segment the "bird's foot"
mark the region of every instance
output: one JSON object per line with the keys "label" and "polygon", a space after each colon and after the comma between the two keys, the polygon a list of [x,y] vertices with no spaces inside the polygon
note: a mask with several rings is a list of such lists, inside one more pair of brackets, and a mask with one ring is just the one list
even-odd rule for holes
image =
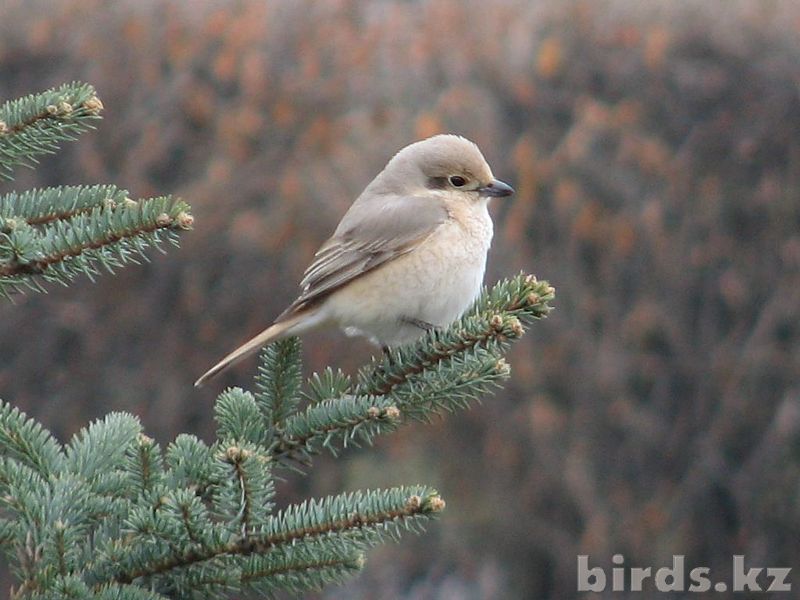
{"label": "bird's foot", "polygon": [[389,364],[389,365],[393,365],[394,364],[394,360],[392,355],[391,348],[387,345],[382,345],[381,348],[385,358]]}

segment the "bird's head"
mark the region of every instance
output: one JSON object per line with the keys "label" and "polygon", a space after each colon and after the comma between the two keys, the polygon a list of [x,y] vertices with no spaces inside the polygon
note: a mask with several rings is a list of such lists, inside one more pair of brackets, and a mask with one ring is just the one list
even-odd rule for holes
{"label": "bird's head", "polygon": [[380,186],[381,191],[398,194],[417,194],[425,191],[454,192],[465,194],[467,198],[474,200],[509,196],[515,191],[507,184],[494,178],[491,169],[476,144],[460,136],[449,134],[441,134],[411,144],[402,149],[392,158],[376,181]]}

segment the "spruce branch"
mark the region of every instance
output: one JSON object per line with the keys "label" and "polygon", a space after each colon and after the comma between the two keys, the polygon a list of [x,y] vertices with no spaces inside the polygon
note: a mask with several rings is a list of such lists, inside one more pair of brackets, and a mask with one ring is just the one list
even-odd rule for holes
{"label": "spruce branch", "polygon": [[361,370],[356,388],[356,393],[368,395],[385,395],[414,382],[417,376],[454,357],[483,349],[502,351],[508,343],[521,337],[524,332],[524,325],[534,320],[545,317],[551,309],[549,303],[554,299],[554,289],[545,281],[538,281],[534,276],[521,274],[514,278],[499,282],[489,291],[484,292],[473,307],[458,321],[443,331],[432,331],[416,344],[393,350],[390,356],[372,360],[372,364]]}
{"label": "spruce branch", "polygon": [[141,578],[149,579],[166,575],[177,569],[184,569],[222,557],[278,554],[280,556],[302,544],[321,544],[325,549],[348,548],[359,550],[374,546],[388,536],[396,539],[402,530],[412,530],[423,521],[433,517],[444,509],[444,502],[435,490],[422,486],[413,486],[344,494],[319,501],[308,501],[289,507],[268,519],[258,532],[236,536],[228,542],[198,548],[192,547],[180,552],[161,546],[159,550],[140,562],[128,565],[116,564],[117,572],[113,579],[120,583],[130,583]]}
{"label": "spruce branch", "polygon": [[134,491],[134,497],[139,497],[151,493],[158,487],[164,485],[163,461],[161,449],[153,439],[139,432],[135,444],[130,444],[125,455],[125,467],[130,479],[130,485]]}
{"label": "spruce branch", "polygon": [[278,590],[298,594],[305,591],[319,590],[328,585],[341,583],[359,572],[365,564],[364,552],[335,548],[323,548],[300,544],[269,555],[231,556],[215,559],[215,568],[208,568],[206,564],[202,563],[182,569],[171,577],[170,596],[180,598],[202,593],[204,597],[224,596],[225,592],[235,589],[241,589],[271,598]]}
{"label": "spruce branch", "polygon": [[[33,226],[23,217],[0,217],[0,294],[10,298],[10,293],[20,291],[22,286],[37,290],[41,289],[38,279],[66,284],[81,273],[93,279],[102,267],[109,272],[140,257],[147,260],[145,249],[151,246],[159,247],[165,239],[177,246],[179,231],[190,229],[193,221],[186,204],[167,196],[138,201],[126,200],[118,204],[113,200],[86,210],[74,210],[75,201],[71,201],[57,209],[43,213],[37,222],[44,222],[43,226]],[[100,196],[94,192],[86,203]]]}
{"label": "spruce branch", "polygon": [[217,423],[217,436],[220,440],[233,443],[240,442],[248,442],[255,445],[264,446],[268,445],[271,438],[270,420],[269,415],[265,415],[253,394],[237,387],[228,389],[219,395],[214,405],[214,416]]}
{"label": "spruce branch", "polygon": [[93,128],[92,121],[99,119],[103,106],[92,86],[77,81],[47,91],[4,103],[0,108],[0,179],[11,179],[13,168],[20,165],[31,167],[37,163],[36,156],[54,153],[62,142],[75,140],[79,134]]}
{"label": "spruce branch", "polygon": [[57,472],[63,460],[62,449],[59,443],[38,423],[14,407],[0,400],[0,447],[4,459],[12,459],[28,467],[41,476],[45,477],[53,473]]}
{"label": "spruce branch", "polygon": [[[15,526],[6,526],[4,540],[9,545],[16,545],[18,554],[32,556],[34,552],[28,552],[32,530],[36,531],[42,524],[42,512],[38,508],[39,501],[49,496],[48,480],[23,463],[7,457],[0,457],[0,508],[5,521]],[[20,561],[20,567],[24,572],[27,561]]]}
{"label": "spruce branch", "polygon": [[89,591],[90,596],[73,596],[73,598],[82,598],[86,597],[92,600],[170,600],[169,597],[144,588],[133,587],[129,586],[122,586],[115,583],[104,585],[98,589]]}
{"label": "spruce branch", "polygon": [[206,498],[215,481],[214,450],[194,435],[186,434],[181,434],[167,447],[165,459],[167,469],[165,476],[167,484],[172,488],[184,487],[188,489],[193,489],[201,497]]}
{"label": "spruce branch", "polygon": [[317,404],[325,401],[343,397],[351,393],[352,383],[350,376],[344,373],[338,368],[335,372],[329,365],[320,373],[315,373],[310,376],[307,382],[308,390],[303,392],[303,396],[312,404]]}
{"label": "spruce branch", "polygon": [[310,456],[318,453],[322,448],[326,448],[336,455],[338,443],[347,448],[349,444],[358,446],[360,441],[369,444],[377,434],[395,429],[401,414],[391,399],[383,397],[355,396],[346,396],[340,398],[330,399],[308,407],[304,412],[294,414],[288,419],[284,430],[272,452],[276,459],[292,459],[307,463]]}
{"label": "spruce branch", "polygon": [[92,423],[77,433],[65,449],[65,465],[68,472],[78,474],[90,480],[95,480],[111,471],[120,464],[124,464],[129,448],[138,443],[141,432],[141,424],[137,418],[127,413],[111,413],[103,419]]}
{"label": "spruce branch", "polygon": [[500,383],[509,378],[511,371],[510,365],[498,353],[482,348],[477,348],[461,355],[456,355],[440,361],[430,368],[416,374],[401,386],[396,386],[389,396],[393,398],[399,413],[416,420],[430,421],[432,417],[445,411],[450,412],[466,409],[472,401],[477,401],[493,386],[499,387]]}
{"label": "spruce branch", "polygon": [[133,202],[129,197],[128,192],[113,185],[79,186],[61,186],[50,188],[28,190],[23,192],[10,192],[0,197],[0,217],[21,219],[30,225],[42,225],[52,221],[69,219],[78,214],[90,212],[94,208],[112,208]]}
{"label": "spruce branch", "polygon": [[269,549],[284,544],[294,544],[300,541],[325,541],[335,537],[336,543],[348,542],[357,548],[366,548],[378,544],[387,535],[397,540],[402,530],[414,528],[418,523],[434,516],[443,510],[445,505],[437,491],[425,486],[412,486],[343,494],[319,500],[311,500],[290,506],[271,518],[261,533],[241,542],[242,546],[253,551]]}
{"label": "spruce branch", "polygon": [[51,589],[43,593],[26,594],[23,590],[12,591],[11,600],[20,600],[24,598],[28,600],[170,600],[170,597],[160,594],[148,589],[130,586],[125,586],[115,583],[106,584],[96,589],[91,588],[76,575],[67,575],[54,584]]}
{"label": "spruce branch", "polygon": [[256,388],[255,399],[270,429],[282,426],[286,418],[295,411],[300,399],[302,383],[301,350],[301,342],[296,336],[269,344],[262,352],[255,382]]}
{"label": "spruce branch", "polygon": [[[179,555],[188,548],[216,547],[231,540],[231,534],[261,528],[271,511],[272,481],[265,447],[243,447],[243,452],[260,453],[258,461],[237,461],[234,477],[223,477],[214,450],[191,436],[179,436],[164,454],[153,440],[142,434],[138,419],[128,414],[112,414],[84,429],[63,447],[40,425],[6,403],[0,402],[0,547],[11,557],[19,585],[10,591],[13,598],[109,598],[136,600],[166,598],[158,591],[118,583],[97,567],[168,553]],[[0,294],[7,296],[23,289],[42,290],[45,282],[54,281],[65,284],[81,273],[89,276],[146,258],[146,249],[177,240],[180,231],[191,229],[193,219],[186,204],[169,196],[133,201],[127,192],[112,185],[65,186],[0,195]],[[0,106],[0,178],[10,179],[14,166],[34,166],[39,155],[53,151],[63,142],[90,128],[103,106],[90,86],[76,83]],[[229,503],[236,507],[226,519],[219,512],[226,485],[244,491]],[[233,529],[230,522],[240,522],[241,504],[246,503],[246,527]],[[149,545],[135,546],[136,532],[146,531]],[[106,573],[119,569],[106,566]]]}
{"label": "spruce branch", "polygon": [[271,453],[278,466],[293,468],[292,460],[308,467],[313,456],[326,449],[335,455],[348,445],[371,444],[375,436],[395,430],[405,418],[426,421],[444,411],[452,412],[464,408],[510,376],[510,366],[501,355],[510,343],[522,337],[527,324],[548,314],[555,290],[545,281],[538,281],[534,276],[521,274],[513,278],[501,281],[483,294],[472,308],[458,321],[444,331],[432,331],[414,345],[393,350],[391,356],[375,359],[359,373],[357,384],[353,387],[348,376],[328,368],[308,380],[309,391],[303,393],[311,404],[303,411],[298,411],[286,419],[284,426],[276,431]]}
{"label": "spruce branch", "polygon": [[258,555],[249,557],[242,568],[240,578],[246,589],[263,594],[272,594],[280,590],[297,594],[309,590],[319,590],[328,585],[341,583],[357,574],[362,570],[366,560],[363,552],[337,548],[319,548],[312,546],[287,547],[281,555],[266,558]]}
{"label": "spruce branch", "polygon": [[497,284],[460,320],[445,331],[433,332],[411,347],[395,350],[390,360],[373,361],[352,384],[350,378],[329,368],[309,379],[306,393],[300,389],[299,341],[289,340],[264,352],[255,394],[234,387],[220,394],[214,407],[218,439],[209,445],[191,435],[181,435],[163,451],[143,433],[136,417],[114,413],[82,430],[63,450],[42,428],[17,411],[0,403],[0,439],[10,450],[0,461],[0,542],[15,559],[19,598],[52,592],[52,597],[101,597],[144,588],[168,598],[217,597],[244,590],[269,595],[277,591],[317,589],[359,571],[365,550],[406,530],[415,531],[445,507],[435,490],[422,486],[349,493],[293,504],[275,512],[274,467],[293,460],[310,465],[311,457],[328,448],[334,455],[343,447],[373,442],[374,437],[417,419],[424,420],[443,411],[463,408],[510,374],[502,354],[510,342],[521,337],[526,323],[546,315],[554,292],[546,283],[521,275]]}
{"label": "spruce branch", "polygon": [[214,510],[223,520],[230,531],[245,534],[266,521],[273,507],[274,488],[270,471],[271,458],[264,448],[249,444],[243,444],[219,448],[216,454],[215,483],[213,500]]}
{"label": "spruce branch", "polygon": [[[177,245],[178,231],[191,229],[193,219],[186,204],[168,196],[137,201],[129,199],[128,192],[111,185],[67,186],[10,193],[0,196],[0,294],[6,298],[25,289],[44,292],[43,283],[53,281],[66,285],[79,273],[94,279],[101,267],[110,272],[121,265],[147,258],[143,251],[152,245],[158,248],[165,239]],[[0,178],[10,179],[13,168],[19,165],[34,166],[41,154],[54,152],[62,141],[75,140],[77,135],[91,128],[93,120],[98,119],[103,106],[91,86],[78,82],[4,103],[0,108]]]}

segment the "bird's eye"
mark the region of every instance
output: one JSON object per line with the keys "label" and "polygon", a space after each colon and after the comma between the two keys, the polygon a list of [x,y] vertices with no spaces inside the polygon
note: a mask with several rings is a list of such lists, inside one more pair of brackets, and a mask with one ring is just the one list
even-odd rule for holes
{"label": "bird's eye", "polygon": [[461,187],[465,185],[466,184],[466,180],[465,178],[460,176],[455,175],[450,177],[449,178],[449,182],[455,187]]}

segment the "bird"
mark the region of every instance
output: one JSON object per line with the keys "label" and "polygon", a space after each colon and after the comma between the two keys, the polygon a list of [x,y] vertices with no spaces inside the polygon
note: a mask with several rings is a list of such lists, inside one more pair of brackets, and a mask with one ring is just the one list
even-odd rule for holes
{"label": "bird", "polygon": [[515,189],[496,178],[476,143],[455,134],[440,134],[413,143],[399,150],[350,206],[331,236],[318,250],[300,282],[301,294],[266,329],[225,356],[194,383],[197,387],[270,342],[335,323],[349,336],[365,336],[388,352],[390,348],[415,341],[431,329],[444,328],[459,318],[480,294],[494,227],[487,208],[492,199],[513,195]]}

